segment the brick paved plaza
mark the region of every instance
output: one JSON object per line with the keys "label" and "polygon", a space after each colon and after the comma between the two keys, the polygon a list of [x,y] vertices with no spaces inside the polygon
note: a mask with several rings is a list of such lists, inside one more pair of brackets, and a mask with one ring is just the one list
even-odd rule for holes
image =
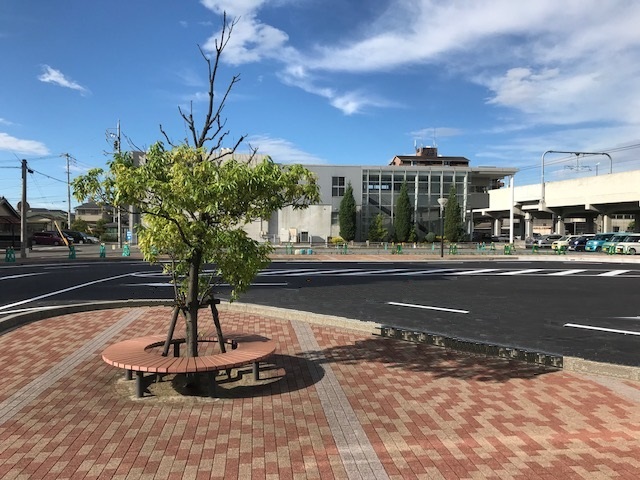
{"label": "brick paved plaza", "polygon": [[[221,398],[134,398],[133,383],[123,380],[123,372],[104,363],[99,354],[108,345],[128,338],[165,332],[172,312],[164,307],[126,308],[67,315],[28,324],[0,336],[0,478],[155,479],[209,478],[302,479],[432,479],[483,478],[562,479],[640,478],[640,386],[638,382],[552,370],[496,359],[459,354],[439,348],[374,337],[371,332],[228,310],[223,307],[221,317],[224,329],[257,333],[276,340],[278,347],[259,386],[247,381],[238,386],[222,382]],[[200,322],[211,326],[210,313],[203,310]]]}

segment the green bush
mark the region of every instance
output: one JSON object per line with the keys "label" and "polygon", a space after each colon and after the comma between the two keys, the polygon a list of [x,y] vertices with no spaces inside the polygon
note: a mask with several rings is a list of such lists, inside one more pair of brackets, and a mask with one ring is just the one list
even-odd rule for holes
{"label": "green bush", "polygon": [[429,232],[425,237],[425,241],[431,243],[433,243],[436,239],[436,234],[433,232]]}
{"label": "green bush", "polygon": [[117,236],[116,234],[104,233],[99,237],[101,242],[116,242],[117,240]]}

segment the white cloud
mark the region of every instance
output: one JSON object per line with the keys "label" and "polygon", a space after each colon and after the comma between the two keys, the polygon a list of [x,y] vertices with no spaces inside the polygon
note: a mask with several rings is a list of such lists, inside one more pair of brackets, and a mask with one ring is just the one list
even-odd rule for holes
{"label": "white cloud", "polygon": [[13,123],[3,118],[0,118],[0,125],[4,125],[9,126],[13,125]]}
{"label": "white cloud", "polygon": [[255,135],[248,138],[246,142],[254,148],[258,148],[258,153],[271,156],[275,163],[290,164],[294,163],[307,164],[325,164],[329,162],[312,154],[301,150],[292,143],[287,140],[260,135]]}
{"label": "white cloud", "polygon": [[42,143],[37,141],[20,139],[14,137],[0,131],[0,151],[6,151],[29,155],[47,155],[50,153],[46,146]]}
{"label": "white cloud", "polygon": [[51,83],[63,87],[78,91],[83,95],[87,95],[91,92],[87,88],[66,77],[63,73],[47,65],[43,65],[43,73],[37,79],[46,83]]}
{"label": "white cloud", "polygon": [[422,139],[431,139],[441,137],[450,137],[462,135],[463,131],[457,128],[445,127],[433,127],[429,128],[425,128],[415,131],[410,132],[409,135],[417,140]]}
{"label": "white cloud", "polygon": [[267,1],[265,0],[201,0],[201,3],[207,8],[218,14],[227,13],[228,17],[235,17],[253,14],[257,10]]}
{"label": "white cloud", "polygon": [[[237,65],[260,61],[266,58],[277,58],[282,52],[287,50],[288,34],[278,29],[260,22],[253,15],[245,15],[233,27],[232,34],[224,52],[224,61],[232,65]],[[211,36],[203,45],[203,49],[207,52],[214,52],[216,43],[220,38],[219,30]]]}
{"label": "white cloud", "polygon": [[[394,102],[379,99],[371,100],[374,95],[340,91],[341,75],[402,71],[429,65],[487,89],[487,104],[522,115],[514,120],[520,125],[552,124],[557,125],[596,121],[640,123],[640,83],[628,81],[640,77],[640,34],[636,26],[640,21],[640,2],[585,0],[519,2],[511,0],[462,0],[454,2],[435,0],[396,0],[380,11],[377,18],[364,18],[368,28],[358,25],[337,35],[332,43],[316,45],[305,52],[293,46],[287,33],[262,21],[259,15],[264,7],[273,9],[287,2],[268,3],[264,0],[202,0],[202,5],[219,14],[225,11],[232,17],[239,17],[224,60],[235,65],[272,59],[283,65],[279,77],[285,83],[324,98],[347,115],[363,112],[368,107],[394,107]],[[212,48],[215,35],[208,40],[207,49]]]}

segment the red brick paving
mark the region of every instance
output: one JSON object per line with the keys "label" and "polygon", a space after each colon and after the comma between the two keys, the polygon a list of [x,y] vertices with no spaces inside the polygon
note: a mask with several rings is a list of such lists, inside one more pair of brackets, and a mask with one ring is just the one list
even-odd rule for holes
{"label": "red brick paving", "polygon": [[[640,402],[615,389],[640,390],[638,382],[608,380],[605,384],[583,374],[547,370],[502,360],[461,355],[438,348],[375,337],[358,332],[317,325],[310,327],[321,351],[303,351],[290,321],[222,311],[223,328],[259,333],[279,342],[271,375],[287,372],[280,381],[261,387],[241,387],[223,398],[177,401],[124,397],[123,372],[102,362],[99,349],[0,426],[0,478],[85,478],[148,478],[152,479],[189,478],[310,478],[351,478],[335,439],[309,368],[314,363],[336,378],[388,478],[492,478],[553,479],[640,478]],[[63,316],[29,324],[0,336],[0,402],[10,399],[15,392],[33,380],[46,377],[48,371],[126,315],[126,309]],[[147,308],[145,314],[111,339],[112,343],[135,336],[164,333],[171,316],[168,308]],[[203,311],[202,325],[212,319]]]}

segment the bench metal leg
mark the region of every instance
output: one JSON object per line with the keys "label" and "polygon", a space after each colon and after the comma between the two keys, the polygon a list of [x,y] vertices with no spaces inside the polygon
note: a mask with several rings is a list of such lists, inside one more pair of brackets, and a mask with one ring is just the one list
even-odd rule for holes
{"label": "bench metal leg", "polygon": [[216,378],[217,372],[215,371],[208,371],[207,374],[208,383],[209,395],[211,398],[215,398],[217,395],[217,385]]}
{"label": "bench metal leg", "polygon": [[143,397],[144,387],[144,383],[143,372],[139,371],[136,371],[136,394],[137,398],[141,398]]}
{"label": "bench metal leg", "polygon": [[128,369],[126,369],[125,372],[125,380],[130,381],[128,380],[132,380],[132,371]]}
{"label": "bench metal leg", "polygon": [[259,362],[254,362],[253,365],[253,376],[255,381],[259,380]]}

